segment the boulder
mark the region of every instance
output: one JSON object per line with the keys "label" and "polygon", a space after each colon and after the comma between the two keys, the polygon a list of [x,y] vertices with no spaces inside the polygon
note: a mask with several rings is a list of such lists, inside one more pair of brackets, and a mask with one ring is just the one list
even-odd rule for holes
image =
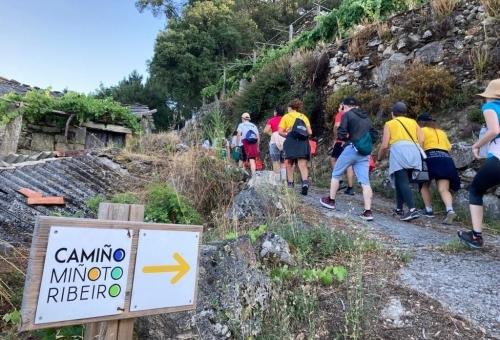
{"label": "boulder", "polygon": [[388,79],[392,76],[396,76],[403,72],[406,68],[405,64],[407,60],[407,55],[400,53],[395,53],[388,59],[381,62],[380,66],[376,67],[373,72],[373,82],[379,86],[379,87],[383,87]]}
{"label": "boulder", "polygon": [[443,61],[444,55],[444,47],[443,43],[439,41],[435,41],[428,44],[416,51],[415,56],[414,63],[420,64],[421,63],[427,65],[432,64],[436,64]]}
{"label": "boulder", "polygon": [[[492,194],[484,195],[483,200],[484,213],[486,217],[491,219],[498,220],[500,219],[500,199],[496,195]],[[469,191],[460,189],[454,199],[454,205],[457,211],[461,211],[469,214]]]}
{"label": "boulder", "polygon": [[278,235],[273,233],[265,232],[257,239],[256,246],[256,251],[258,255],[261,259],[265,261],[269,261],[273,263],[281,263],[293,266],[297,264],[291,255],[288,243],[282,238]]}
{"label": "boulder", "polygon": [[456,169],[461,169],[465,168],[469,165],[475,160],[474,156],[472,152],[472,145],[466,142],[460,142],[452,144],[452,149],[450,154],[454,161]]}
{"label": "boulder", "polygon": [[247,338],[252,338],[260,332],[262,320],[262,311],[266,309],[269,292],[270,279],[259,267],[259,262],[249,236],[247,235],[236,239],[225,240],[208,244],[202,246],[199,267],[198,289],[196,310],[137,318],[135,322],[135,331],[139,340],[145,339],[152,340],[194,340],[202,339],[211,340],[219,340],[231,338],[233,329],[237,326],[239,334],[245,334]]}
{"label": "boulder", "polygon": [[264,222],[270,216],[274,216],[284,208],[277,192],[277,186],[278,182],[274,173],[270,171],[258,171],[249,182],[249,188],[241,191],[234,197],[232,206],[228,211],[226,215],[229,219],[248,220],[252,220],[258,223]]}

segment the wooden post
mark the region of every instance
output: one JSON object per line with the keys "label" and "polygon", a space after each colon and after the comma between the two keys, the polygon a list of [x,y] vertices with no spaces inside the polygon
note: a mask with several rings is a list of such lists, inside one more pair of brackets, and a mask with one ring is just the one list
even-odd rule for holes
{"label": "wooden post", "polygon": [[[85,329],[84,340],[132,340],[133,336],[134,319],[133,319],[112,320],[114,321],[92,323],[85,325]],[[110,220],[133,221],[143,222],[144,216],[144,206],[140,205],[101,203],[99,207],[98,219]],[[127,284],[127,291],[131,292],[131,282]],[[126,306],[126,310],[129,310],[130,306]]]}
{"label": "wooden post", "polygon": [[289,40],[290,42],[293,38],[293,25],[290,25],[289,28]]}

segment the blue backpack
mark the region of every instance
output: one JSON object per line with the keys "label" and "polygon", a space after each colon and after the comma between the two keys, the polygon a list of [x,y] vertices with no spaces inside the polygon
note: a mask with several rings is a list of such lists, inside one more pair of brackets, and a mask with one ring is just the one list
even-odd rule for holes
{"label": "blue backpack", "polygon": [[257,135],[252,129],[248,130],[245,136],[247,143],[252,144],[257,143],[258,139]]}

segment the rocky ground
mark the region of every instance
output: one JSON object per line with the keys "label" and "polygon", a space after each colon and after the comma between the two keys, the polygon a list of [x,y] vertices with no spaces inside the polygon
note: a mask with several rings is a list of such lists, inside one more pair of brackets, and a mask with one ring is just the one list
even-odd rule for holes
{"label": "rocky ground", "polygon": [[366,232],[378,240],[386,249],[407,253],[408,261],[398,272],[395,279],[387,285],[384,301],[385,306],[379,318],[380,323],[374,332],[379,339],[500,339],[500,251],[500,237],[486,233],[484,250],[478,251],[471,251],[457,243],[456,230],[466,227],[459,223],[453,226],[441,225],[442,215],[432,219],[422,217],[411,222],[400,221],[390,215],[394,203],[379,197],[374,198],[373,209],[375,220],[370,222],[364,222],[357,216],[362,210],[362,195],[351,197],[340,194],[337,198],[337,210],[329,210],[320,205],[319,199],[327,194],[325,189],[312,189],[304,201],[307,206],[319,214],[320,218],[340,221],[335,228]]}

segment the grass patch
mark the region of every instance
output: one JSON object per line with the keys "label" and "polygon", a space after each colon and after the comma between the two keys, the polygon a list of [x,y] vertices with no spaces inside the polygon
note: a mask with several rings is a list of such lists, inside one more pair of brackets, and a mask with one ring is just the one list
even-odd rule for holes
{"label": "grass patch", "polygon": [[454,240],[437,247],[436,249],[437,249],[444,252],[453,253],[473,250],[470,247],[459,240],[458,239],[454,239]]}

